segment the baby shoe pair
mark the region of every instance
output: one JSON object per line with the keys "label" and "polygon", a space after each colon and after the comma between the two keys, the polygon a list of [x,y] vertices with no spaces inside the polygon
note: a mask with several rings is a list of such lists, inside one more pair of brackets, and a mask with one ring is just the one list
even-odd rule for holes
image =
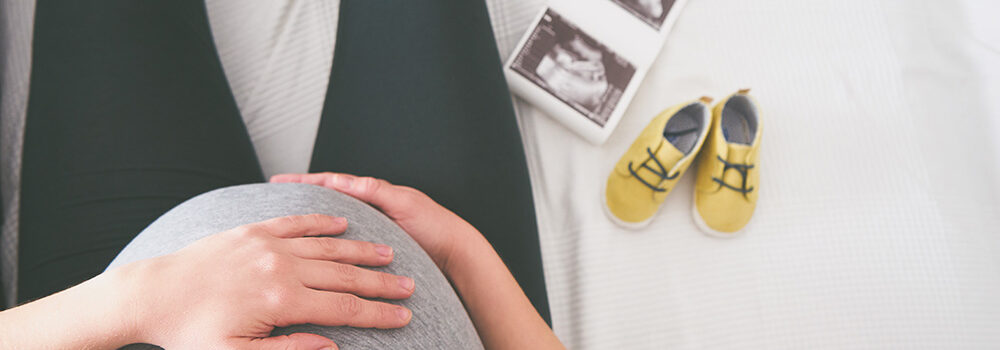
{"label": "baby shoe pair", "polygon": [[694,222],[705,232],[713,236],[730,237],[740,232],[752,217],[758,196],[759,174],[758,166],[761,132],[757,105],[747,90],[740,90],[711,107],[712,98],[704,97],[669,108],[652,120],[618,162],[608,178],[604,193],[604,207],[611,220],[623,227],[635,229],[644,227],[651,222],[665,198],[697,156],[698,166],[694,197]]}

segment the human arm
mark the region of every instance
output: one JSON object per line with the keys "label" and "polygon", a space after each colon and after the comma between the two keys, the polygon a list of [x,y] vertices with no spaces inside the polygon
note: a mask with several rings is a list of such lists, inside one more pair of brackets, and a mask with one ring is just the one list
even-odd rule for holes
{"label": "human arm", "polygon": [[295,324],[344,325],[358,327],[397,328],[409,323],[410,312],[403,307],[362,299],[357,296],[398,300],[409,296],[413,290],[412,279],[359,268],[353,265],[384,266],[392,260],[392,249],[371,243],[338,239],[326,236],[343,233],[347,226],[346,220],[322,215],[307,215],[279,218],[242,226],[204,238],[172,254],[140,261],[111,270],[70,289],[0,313],[0,349],[65,348],[114,348],[137,342],[156,344],[168,348],[242,348],[319,349],[336,346],[330,339],[311,334],[269,337],[272,328]]}
{"label": "human arm", "polygon": [[136,339],[127,293],[117,286],[123,284],[121,271],[117,270],[100,275],[71,288],[27,304],[0,312],[0,349],[78,348],[83,349],[102,349],[117,348],[131,343],[130,339]]}
{"label": "human arm", "polygon": [[541,318],[490,244],[472,225],[436,203],[426,195],[409,187],[393,185],[383,180],[342,174],[322,173],[318,174],[288,174],[272,177],[271,182],[287,182],[306,183],[323,186],[345,193],[375,206],[392,219],[418,242],[452,283],[463,301],[485,346],[490,349],[530,348],[535,349],[559,349],[564,348],[552,331]]}

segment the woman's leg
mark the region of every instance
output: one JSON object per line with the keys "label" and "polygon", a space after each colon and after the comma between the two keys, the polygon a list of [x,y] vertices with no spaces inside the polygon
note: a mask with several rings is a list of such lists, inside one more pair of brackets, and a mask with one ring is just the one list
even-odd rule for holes
{"label": "woman's leg", "polygon": [[135,235],[161,214],[192,196],[223,186],[263,181],[261,171],[227,83],[212,40],[202,0],[145,1],[119,0],[84,2],[69,0],[46,0],[37,3],[30,92],[23,159],[18,301],[27,301],[61,290],[98,274]]}
{"label": "woman's leg", "polygon": [[166,254],[182,248],[203,237],[239,226],[277,217],[317,213],[348,218],[349,228],[340,238],[368,241],[385,244],[394,248],[394,260],[389,266],[372,269],[413,278],[417,287],[409,299],[389,302],[405,306],[413,311],[413,317],[409,325],[401,329],[385,330],[301,325],[275,330],[274,334],[289,334],[297,332],[308,332],[326,336],[334,340],[343,349],[471,349],[482,347],[475,329],[457,296],[446,279],[426,253],[401,229],[389,219],[373,208],[350,197],[322,187],[299,184],[256,184],[224,188],[200,195],[181,204],[160,217],[136,237],[108,267],[112,268],[134,261]]}
{"label": "woman's leg", "polygon": [[373,176],[420,189],[476,226],[495,247],[541,315],[548,321],[548,309],[534,207],[523,148],[485,5],[482,0],[342,0],[334,60],[322,118],[313,153],[311,171],[334,171]]}

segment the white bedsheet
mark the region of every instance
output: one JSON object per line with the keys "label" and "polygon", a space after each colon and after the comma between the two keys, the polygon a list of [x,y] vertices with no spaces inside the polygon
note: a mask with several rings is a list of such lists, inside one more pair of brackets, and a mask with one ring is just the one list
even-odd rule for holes
{"label": "white bedsheet", "polygon": [[[557,333],[573,348],[994,348],[1000,344],[1000,237],[996,158],[990,155],[989,110],[984,78],[969,56],[977,49],[960,6],[930,1],[858,1],[691,1],[675,27],[664,50],[618,130],[602,148],[589,145],[527,106],[520,109],[541,220],[544,258]],[[651,227],[636,233],[615,227],[601,214],[598,192],[610,168],[646,122],[664,107],[705,94],[720,97],[741,87],[751,87],[762,104],[764,128],[759,207],[746,235],[734,240],[715,240],[699,233],[691,221],[691,175],[684,177]],[[980,56],[998,62],[995,50]]]}
{"label": "white bedsheet", "polygon": [[[556,332],[572,348],[856,348],[863,347],[985,348],[1000,345],[1000,301],[1000,228],[996,159],[991,153],[989,116],[1000,116],[986,89],[997,82],[996,70],[983,72],[999,60],[990,38],[977,38],[965,11],[983,4],[971,3],[963,7],[930,2],[896,1],[718,1],[691,1],[618,130],[603,147],[591,146],[519,100],[517,106],[538,208],[544,261]],[[691,175],[665,203],[666,208],[649,229],[634,233],[614,227],[599,210],[599,190],[612,164],[650,118],[667,106],[705,94],[720,97],[742,87],[752,87],[765,112],[760,209],[745,236],[734,240],[714,240],[699,233],[691,222]],[[544,0],[488,1],[502,57],[506,57]],[[289,167],[267,165],[291,153],[257,145],[267,171],[306,170],[308,157]],[[248,123],[252,135],[270,130]],[[301,37],[303,32],[281,31],[284,36]],[[315,131],[299,123],[287,127]],[[217,38],[225,30],[216,25]]]}
{"label": "white bedsheet", "polygon": [[[1000,203],[1000,151],[1000,28],[995,21],[1000,8],[991,0],[958,2],[883,0],[800,1],[690,0],[619,128],[604,146],[592,146],[522,102],[516,103],[538,210],[545,269],[556,332],[571,348],[817,348],[996,348],[1000,341]],[[745,236],[730,240],[713,239],[698,233],[691,220],[691,173],[685,176],[649,229],[635,232],[615,228],[599,210],[599,188],[610,168],[645,123],[664,107],[706,94],[720,97],[742,87],[752,87],[764,110],[761,193],[758,211]],[[209,13],[224,66],[266,173],[306,171],[328,74],[336,25],[336,2],[313,0],[258,1],[208,0]],[[501,56],[507,56],[544,0],[488,0]],[[23,104],[7,88],[26,88],[24,57],[8,57],[4,78],[4,119],[23,118]],[[4,167],[5,243],[10,241],[12,184],[18,178]],[[27,26],[7,13],[5,39]],[[11,154],[11,129],[4,122],[4,155]],[[30,9],[19,0],[2,0],[4,9]],[[31,42],[21,39],[4,45],[10,51]]]}

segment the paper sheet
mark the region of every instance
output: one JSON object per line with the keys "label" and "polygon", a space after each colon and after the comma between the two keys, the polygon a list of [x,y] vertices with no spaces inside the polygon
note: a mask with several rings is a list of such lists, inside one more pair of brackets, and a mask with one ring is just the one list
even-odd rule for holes
{"label": "paper sheet", "polygon": [[659,52],[686,0],[555,0],[541,10],[505,65],[504,72],[512,91],[590,142],[601,145],[617,125],[643,79]]}

